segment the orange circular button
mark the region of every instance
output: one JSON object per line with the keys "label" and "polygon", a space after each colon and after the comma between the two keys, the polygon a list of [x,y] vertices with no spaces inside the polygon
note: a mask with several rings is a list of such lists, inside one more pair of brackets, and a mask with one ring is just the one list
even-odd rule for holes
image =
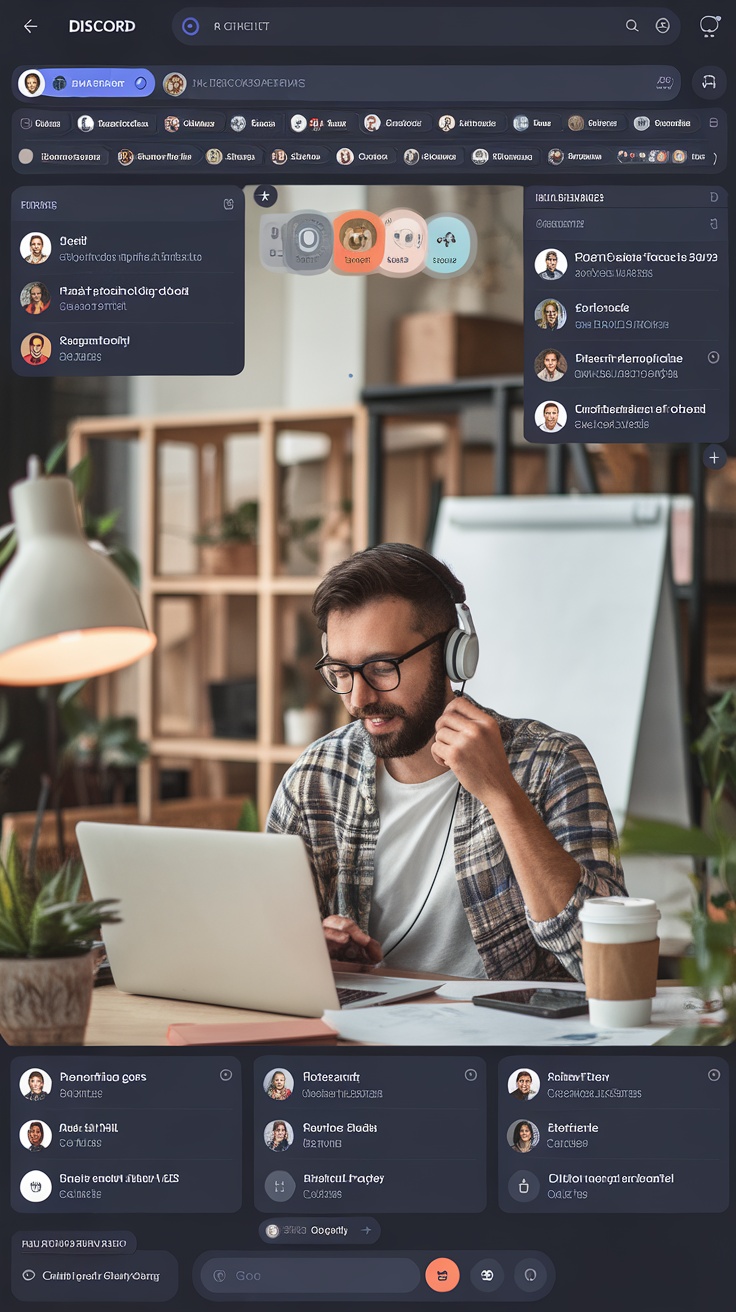
{"label": "orange circular button", "polygon": [[425,1271],[425,1280],[429,1287],[438,1292],[448,1292],[452,1290],[458,1285],[460,1278],[460,1270],[455,1262],[447,1258],[439,1258],[433,1260],[427,1267]]}

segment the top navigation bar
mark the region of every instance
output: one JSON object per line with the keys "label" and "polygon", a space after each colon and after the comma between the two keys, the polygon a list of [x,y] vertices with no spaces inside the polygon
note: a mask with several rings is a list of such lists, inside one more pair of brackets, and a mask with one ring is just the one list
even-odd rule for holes
{"label": "top navigation bar", "polygon": [[587,8],[567,6],[491,7],[455,6],[412,8],[407,6],[311,7],[196,7],[179,10],[172,21],[173,34],[187,46],[244,45],[253,49],[272,46],[377,46],[442,47],[515,46],[524,47],[615,46],[627,48],[670,45],[680,35],[680,20],[670,8],[622,7]]}

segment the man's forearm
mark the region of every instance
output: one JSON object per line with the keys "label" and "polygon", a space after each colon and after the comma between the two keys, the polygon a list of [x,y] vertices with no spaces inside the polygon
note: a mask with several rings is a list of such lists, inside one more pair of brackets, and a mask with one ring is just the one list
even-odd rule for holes
{"label": "man's forearm", "polygon": [[507,788],[483,799],[496,825],[531,917],[536,921],[546,921],[560,914],[573,895],[580,879],[580,866],[552,835],[520,786],[511,778]]}

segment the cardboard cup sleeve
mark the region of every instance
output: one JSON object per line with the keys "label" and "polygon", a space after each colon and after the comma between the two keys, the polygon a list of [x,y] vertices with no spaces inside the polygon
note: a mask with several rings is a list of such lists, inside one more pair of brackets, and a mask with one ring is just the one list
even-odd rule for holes
{"label": "cardboard cup sleeve", "polygon": [[582,940],[583,971],[587,997],[607,1001],[629,1001],[655,997],[659,949],[659,938],[633,943],[599,943]]}

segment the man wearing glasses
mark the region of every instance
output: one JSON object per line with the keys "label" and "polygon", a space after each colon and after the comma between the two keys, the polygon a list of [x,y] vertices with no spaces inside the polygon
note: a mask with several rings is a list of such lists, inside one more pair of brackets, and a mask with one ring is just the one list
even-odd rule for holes
{"label": "man wearing glasses", "polygon": [[271,805],[267,830],[300,835],[307,846],[331,956],[374,963],[388,957],[392,967],[484,978],[582,978],[578,910],[587,897],[625,893],[614,824],[592,759],[579,739],[532,721],[506,718],[454,693],[443,656],[448,633],[455,633],[464,588],[446,566],[425,552],[399,544],[387,544],[357,553],[328,572],[315,593],[313,609],[326,653],[316,667],[354,720],[310,745],[286,774]]}

